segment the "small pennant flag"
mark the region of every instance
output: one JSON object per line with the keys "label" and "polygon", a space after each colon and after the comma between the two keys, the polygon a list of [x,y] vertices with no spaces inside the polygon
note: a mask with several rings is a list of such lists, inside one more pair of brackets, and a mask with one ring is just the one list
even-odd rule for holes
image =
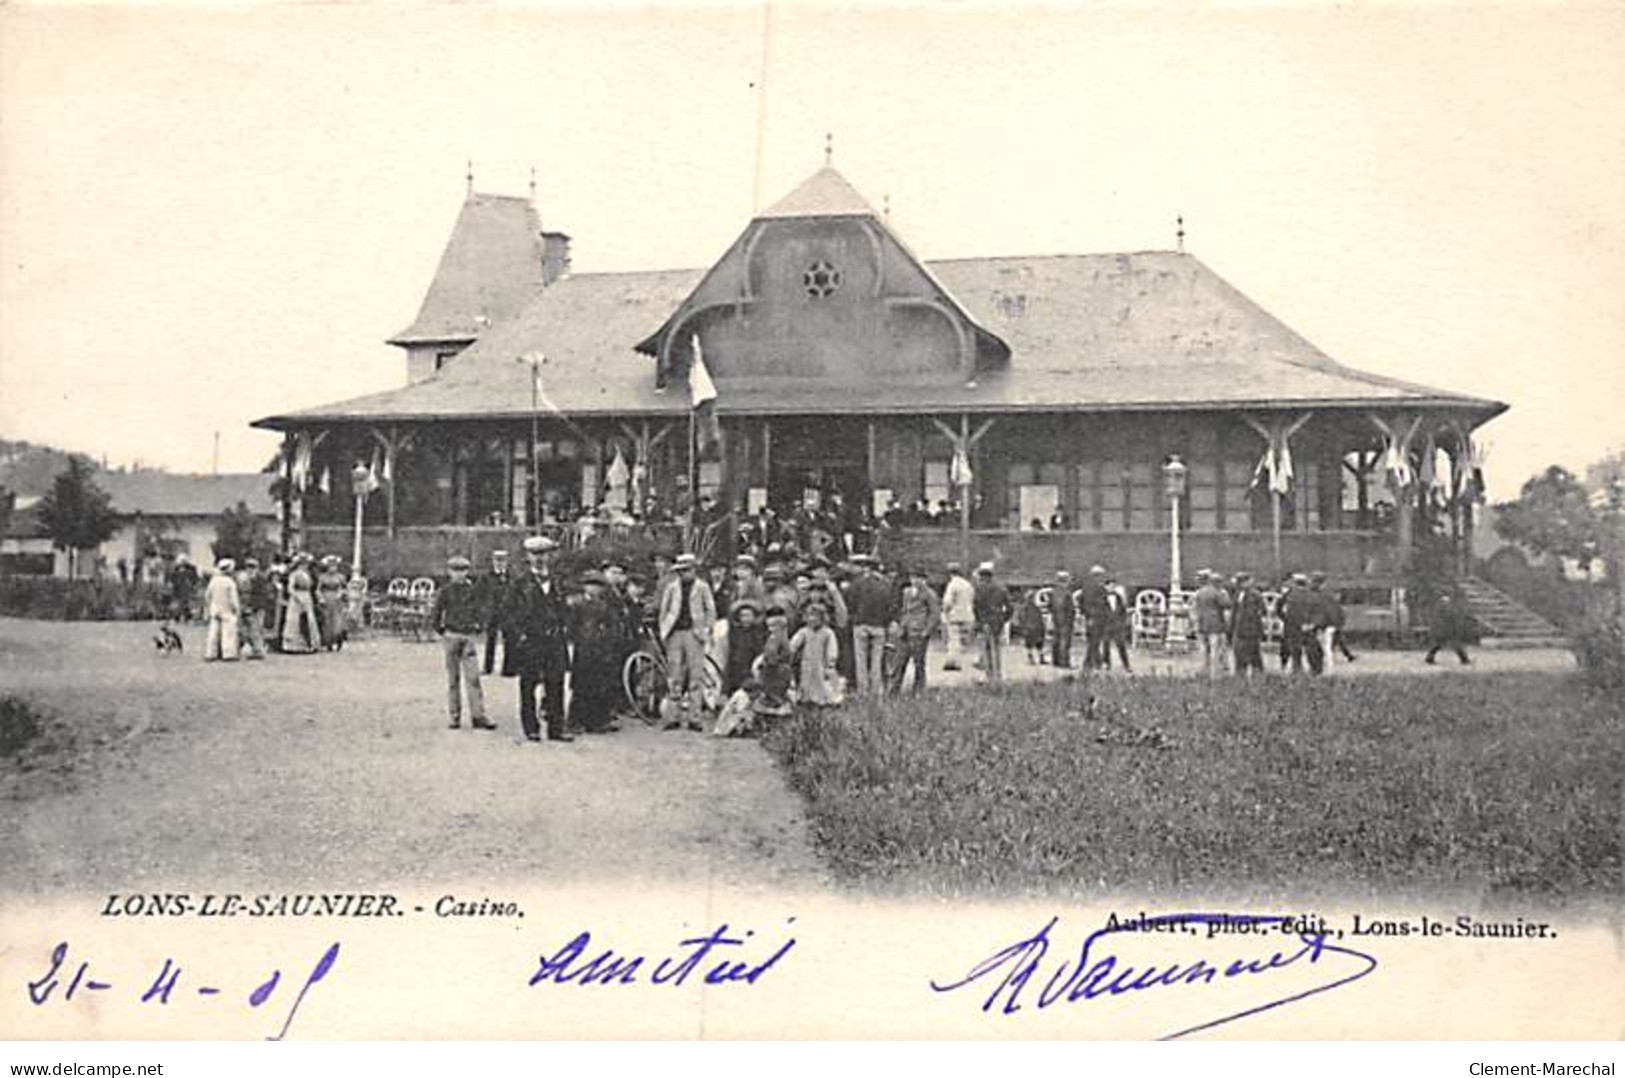
{"label": "small pennant flag", "polygon": [[331,475],[330,468],[324,466],[319,479],[318,488],[322,494],[327,495],[331,494]]}
{"label": "small pennant flag", "polygon": [[293,462],[291,479],[294,487],[301,491],[308,488],[312,463],[312,448],[310,435],[302,431],[297,438]]}
{"label": "small pennant flag", "polygon": [[705,365],[699,337],[696,333],[692,339],[692,360],[689,371],[689,381],[691,404],[695,414],[700,444],[703,449],[717,443],[720,437],[719,423],[715,411],[715,403],[718,393]]}
{"label": "small pennant flag", "polygon": [[609,487],[613,490],[618,490],[626,487],[631,477],[631,471],[619,446],[617,445],[614,458],[606,472],[606,480]]}
{"label": "small pennant flag", "polygon": [[1254,482],[1255,486],[1261,479],[1266,480],[1267,490],[1284,495],[1290,492],[1294,475],[1293,464],[1289,446],[1283,443],[1279,445],[1273,445],[1266,450],[1255,470]]}
{"label": "small pennant flag", "polygon": [[380,471],[380,451],[375,449],[370,463],[368,467],[365,489],[369,494],[381,488]]}
{"label": "small pennant flag", "polygon": [[1396,444],[1391,439],[1386,450],[1384,464],[1392,487],[1397,490],[1407,489],[1413,484],[1415,476],[1410,466],[1407,454]]}
{"label": "small pennant flag", "polygon": [[974,480],[974,475],[969,457],[962,448],[956,448],[950,464],[949,477],[952,484],[958,488],[969,488]]}

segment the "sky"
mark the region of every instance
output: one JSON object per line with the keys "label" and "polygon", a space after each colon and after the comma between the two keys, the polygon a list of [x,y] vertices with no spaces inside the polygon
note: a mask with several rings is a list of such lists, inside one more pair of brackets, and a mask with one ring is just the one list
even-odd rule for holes
{"label": "sky", "polygon": [[383,340],[412,321],[463,197],[468,160],[479,191],[524,195],[534,166],[543,226],[571,233],[576,271],[705,266],[722,254],[755,210],[784,194],[821,165],[827,132],[837,167],[876,205],[889,196],[892,226],[924,258],[1170,249],[1182,213],[1190,252],[1334,358],[1359,368],[1508,402],[1510,411],[1483,429],[1492,498],[1512,497],[1524,479],[1553,462],[1578,470],[1625,442],[1625,5],[1225,6],[810,5],[751,6],[427,6],[399,5],[67,7],[13,3],[0,9],[0,435],[185,471],[221,470],[257,470],[277,451],[277,436],[248,428],[253,419],[403,384],[405,360]]}

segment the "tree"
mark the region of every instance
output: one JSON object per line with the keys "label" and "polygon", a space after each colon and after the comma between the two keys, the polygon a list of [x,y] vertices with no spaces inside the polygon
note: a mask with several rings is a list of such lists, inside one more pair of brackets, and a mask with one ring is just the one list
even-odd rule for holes
{"label": "tree", "polygon": [[1586,563],[1597,556],[1605,538],[1606,522],[1586,485],[1562,467],[1554,465],[1524,484],[1517,500],[1496,504],[1495,531],[1499,536],[1536,554],[1573,558]]}
{"label": "tree", "polygon": [[72,457],[66,470],[57,476],[50,491],[42,498],[38,506],[39,518],[51,536],[54,548],[69,552],[70,576],[78,576],[78,551],[93,550],[109,539],[118,528],[118,519],[112,507],[110,495],[95,482],[92,466],[81,457]]}
{"label": "tree", "polygon": [[239,501],[236,506],[222,512],[216,522],[216,537],[212,545],[213,553],[217,561],[229,557],[240,563],[248,557],[259,557],[269,545],[265,536],[263,523],[243,501]]}

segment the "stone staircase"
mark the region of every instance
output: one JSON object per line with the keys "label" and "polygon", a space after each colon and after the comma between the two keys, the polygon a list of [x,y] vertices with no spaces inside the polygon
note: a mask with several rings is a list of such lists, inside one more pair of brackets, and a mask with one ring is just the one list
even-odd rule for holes
{"label": "stone staircase", "polygon": [[1469,576],[1461,579],[1460,586],[1471,613],[1483,630],[1483,646],[1510,648],[1565,647],[1569,644],[1561,631],[1545,619],[1483,580]]}

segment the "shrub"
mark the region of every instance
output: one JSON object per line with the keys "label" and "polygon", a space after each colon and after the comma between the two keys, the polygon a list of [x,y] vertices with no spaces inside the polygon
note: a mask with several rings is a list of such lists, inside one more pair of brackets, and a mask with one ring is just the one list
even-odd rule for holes
{"label": "shrub", "polygon": [[41,717],[27,701],[16,696],[0,696],[0,757],[11,757],[19,753],[40,735],[42,728]]}
{"label": "shrub", "polygon": [[1257,679],[1253,682],[1147,678],[928,693],[918,699],[795,717],[763,738],[808,806],[816,843],[838,878],[858,886],[947,894],[1116,892],[1166,897],[1235,892],[1248,895],[1432,895],[1460,890],[1493,896],[1581,901],[1618,888],[1625,743],[1620,740],[1621,701],[1560,675],[1448,675],[1436,678]]}
{"label": "shrub", "polygon": [[73,580],[49,576],[0,576],[0,614],[17,617],[63,621],[152,620],[163,615],[163,595],[144,585],[133,583],[127,585],[112,579]]}
{"label": "shrub", "polygon": [[1611,691],[1625,690],[1625,630],[1618,604],[1614,603],[1611,609],[1604,607],[1593,612],[1574,636],[1573,647],[1578,660],[1588,682],[1596,688]]}

